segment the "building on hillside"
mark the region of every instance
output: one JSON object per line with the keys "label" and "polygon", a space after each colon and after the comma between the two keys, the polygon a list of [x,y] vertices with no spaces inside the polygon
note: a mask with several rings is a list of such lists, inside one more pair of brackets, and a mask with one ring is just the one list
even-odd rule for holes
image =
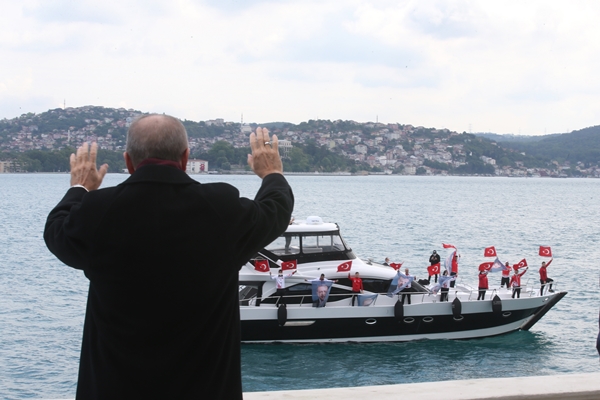
{"label": "building on hillside", "polygon": [[186,171],[188,174],[207,173],[208,171],[208,161],[197,159],[191,159],[187,161]]}
{"label": "building on hillside", "polygon": [[28,167],[28,164],[24,162],[11,160],[7,160],[9,161],[0,161],[0,173],[19,173],[26,172],[26,168]]}
{"label": "building on hillside", "polygon": [[278,140],[278,144],[279,152],[281,157],[289,159],[289,154],[293,146],[292,147],[292,142],[289,140]]}

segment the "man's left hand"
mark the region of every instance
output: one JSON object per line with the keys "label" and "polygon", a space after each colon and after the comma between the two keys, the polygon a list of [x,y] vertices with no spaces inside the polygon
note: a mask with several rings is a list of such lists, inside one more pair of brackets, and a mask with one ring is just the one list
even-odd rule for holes
{"label": "man's left hand", "polygon": [[103,164],[98,171],[96,166],[97,150],[97,143],[92,143],[91,148],[90,149],[87,142],[77,149],[77,154],[71,154],[70,158],[71,174],[71,186],[78,185],[82,185],[89,191],[95,190],[99,188],[108,169],[108,164]]}

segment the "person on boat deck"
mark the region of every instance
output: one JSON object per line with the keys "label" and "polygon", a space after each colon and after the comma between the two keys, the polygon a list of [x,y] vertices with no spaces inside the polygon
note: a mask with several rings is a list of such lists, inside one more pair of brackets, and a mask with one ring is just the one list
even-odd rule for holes
{"label": "person on boat deck", "polygon": [[544,295],[543,294],[544,288],[548,283],[549,285],[549,292],[555,292],[552,288],[552,284],[553,280],[547,276],[547,272],[546,268],[550,265],[553,260],[552,258],[548,263],[544,262],[542,262],[541,267],[539,270],[541,287],[540,290],[540,296]]}
{"label": "person on boat deck", "polygon": [[502,270],[501,287],[502,288],[505,284],[506,286],[507,291],[508,290],[510,286],[510,276],[511,268],[508,261],[505,264],[506,269]]}
{"label": "person on boat deck", "polygon": [[[362,293],[364,292],[362,279],[361,280],[359,272],[356,272],[354,277],[353,278],[349,272],[348,275],[348,280],[349,278],[352,284],[352,292],[355,293]],[[352,297],[352,306],[354,306],[355,301],[356,297],[354,294]]]}
{"label": "person on boat deck", "polygon": [[397,288],[393,293],[396,294],[402,292],[401,302],[403,305],[406,297],[409,305],[411,302],[411,296],[410,292],[414,291],[411,284],[414,279],[414,277],[409,274],[409,269],[406,267],[404,275],[398,270],[397,274],[399,275],[398,284]]}
{"label": "person on boat deck", "polygon": [[476,300],[485,300],[485,295],[488,288],[488,279],[487,275],[489,273],[486,271],[480,271],[479,274],[479,283],[478,287],[479,291],[478,299]]}
{"label": "person on boat deck", "polygon": [[327,299],[327,295],[329,288],[329,286],[325,285],[321,285],[317,287],[317,294],[318,298],[316,307],[325,307]]}
{"label": "person on boat deck", "polygon": [[438,285],[431,290],[435,293],[437,292],[437,288],[440,288],[441,292],[440,297],[440,302],[447,301],[448,301],[448,297],[449,287],[450,283],[456,280],[456,276],[448,276],[448,271],[444,270],[443,274],[440,277]]}
{"label": "person on boat deck", "polygon": [[387,266],[389,266],[390,262],[390,259],[387,257],[386,257],[382,265]]}
{"label": "person on boat deck", "polygon": [[269,270],[270,278],[276,281],[276,293],[279,297],[279,304],[286,304],[285,301],[285,279],[293,276],[297,271],[296,269],[291,273],[284,275],[282,269],[278,269],[278,276],[273,276]]}
{"label": "person on boat deck", "polygon": [[328,297],[329,289],[333,283],[337,283],[337,280],[330,280],[326,279],[324,274],[321,274],[320,277],[312,280],[305,279],[306,282],[311,282],[313,286],[313,296],[315,292],[317,299],[313,302],[313,306],[318,308],[325,307]]}
{"label": "person on boat deck", "polygon": [[[429,258],[430,266],[432,266],[436,264],[439,264],[441,260],[440,255],[434,249],[430,257]],[[437,283],[439,274],[434,274],[435,280],[434,282]],[[429,280],[430,281],[432,275],[429,275],[428,281]]]}
{"label": "person on boat deck", "polygon": [[517,268],[515,265],[514,269],[514,273],[511,278],[510,285],[512,288],[512,298],[515,298],[515,293],[518,299],[519,297],[520,299],[521,285],[521,278],[527,271],[528,267],[524,268],[523,272],[519,273]]}
{"label": "person on boat deck", "polygon": [[[451,276],[457,277],[458,273],[458,260],[459,256],[456,254],[455,254],[452,260],[450,277]],[[454,288],[455,284],[455,280],[452,280],[450,283],[450,287],[453,288]]]}
{"label": "person on boat deck", "polygon": [[[286,229],[293,210],[293,194],[284,176],[276,136],[269,137],[268,129],[258,128],[250,136],[249,166],[262,182],[253,200],[241,197],[238,189],[226,183],[201,183],[185,173],[190,150],[185,126],[176,118],[162,114],[144,114],[135,119],[129,127],[124,157],[130,176],[117,186],[100,188],[108,168],[108,164],[96,167],[98,144],[85,142],[70,158],[70,188],[48,216],[44,231],[44,239],[49,250],[66,265],[82,271],[89,282],[76,393],[76,399],[242,399],[240,310],[239,305],[239,269],[258,251],[280,236]],[[219,285],[206,285],[207,273]]]}

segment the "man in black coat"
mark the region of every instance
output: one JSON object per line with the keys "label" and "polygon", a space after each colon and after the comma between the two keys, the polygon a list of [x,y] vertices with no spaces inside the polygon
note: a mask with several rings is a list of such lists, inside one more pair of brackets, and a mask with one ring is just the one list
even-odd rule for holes
{"label": "man in black coat", "polygon": [[189,152],[186,130],[178,119],[163,115],[146,115],[133,122],[128,133],[125,161],[131,176],[117,187],[98,189],[109,166],[105,165],[96,170],[97,146],[84,144],[71,159],[71,188],[49,215],[44,234],[47,247],[65,264],[83,271],[90,282],[82,345],[76,398],[191,398],[230,399],[241,398],[240,333],[238,294],[238,270],[251,256],[286,230],[293,208],[293,193],[284,177],[276,135],[270,139],[267,130],[259,128],[249,136],[252,154],[248,156],[249,164],[263,182],[254,200],[241,198],[237,189],[225,183],[200,184],[185,173]]}

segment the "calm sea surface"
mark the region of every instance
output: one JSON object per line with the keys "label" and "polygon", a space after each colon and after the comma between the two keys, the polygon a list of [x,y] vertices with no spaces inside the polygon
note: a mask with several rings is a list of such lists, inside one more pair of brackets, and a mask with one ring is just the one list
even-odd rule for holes
{"label": "calm sea surface", "polygon": [[[403,383],[472,378],[521,376],[592,372],[600,371],[594,340],[598,332],[600,232],[600,180],[454,177],[421,177],[371,176],[365,177],[289,176],[296,198],[294,215],[298,220],[317,214],[327,222],[338,222],[346,240],[358,256],[380,261],[387,256],[393,261],[404,261],[414,275],[425,275],[428,258],[432,250],[442,251],[441,242],[455,244],[461,255],[461,279],[476,286],[477,265],[486,260],[482,256],[484,247],[495,246],[501,260],[515,263],[525,257],[532,269],[524,278],[537,281],[537,270],[542,260],[537,254],[539,245],[552,245],[554,260],[548,273],[568,295],[528,332],[517,332],[492,338],[458,341],[425,341],[389,344],[245,345],[242,349],[243,386],[245,391],[278,390]],[[54,258],[45,247],[42,234],[47,213],[61,199],[69,184],[69,175],[55,174],[4,175],[0,176],[0,398],[74,398],[80,346],[88,283],[82,272],[67,267]],[[238,187],[244,196],[253,197],[261,182],[254,176],[202,176],[197,178],[201,182],[226,181]],[[119,184],[127,175],[114,174],[106,177],[103,187]],[[492,275],[489,284],[499,285],[500,276]]]}

